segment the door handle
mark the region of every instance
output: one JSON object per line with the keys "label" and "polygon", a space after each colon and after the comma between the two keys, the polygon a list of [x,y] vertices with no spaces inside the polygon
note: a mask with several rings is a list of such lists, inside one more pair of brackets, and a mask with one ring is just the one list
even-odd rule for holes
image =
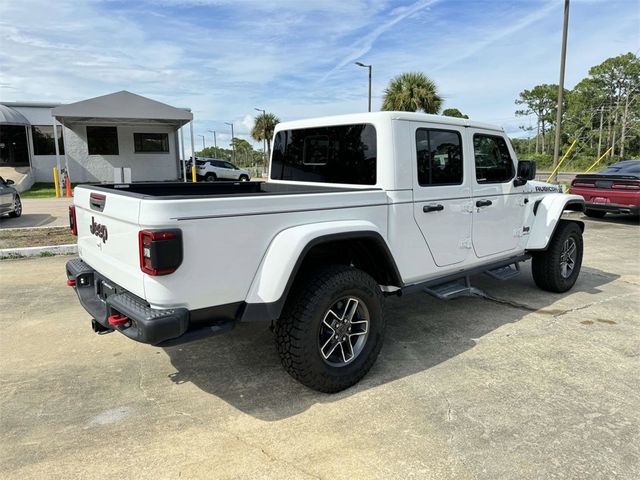
{"label": "door handle", "polygon": [[423,206],[423,212],[426,213],[437,211],[441,211],[444,210],[444,206],[441,204],[429,204],[431,205],[427,205]]}
{"label": "door handle", "polygon": [[492,205],[492,201],[490,200],[478,200],[476,203],[476,207],[483,207]]}

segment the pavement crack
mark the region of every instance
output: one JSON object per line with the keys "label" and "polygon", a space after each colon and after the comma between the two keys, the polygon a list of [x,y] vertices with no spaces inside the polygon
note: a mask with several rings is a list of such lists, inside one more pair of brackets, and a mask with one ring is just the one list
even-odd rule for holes
{"label": "pavement crack", "polygon": [[478,297],[491,302],[512,307],[517,309],[524,310],[529,312],[550,313],[543,310],[536,309],[527,305],[515,302],[508,300],[493,297],[484,292],[480,292],[475,294]]}

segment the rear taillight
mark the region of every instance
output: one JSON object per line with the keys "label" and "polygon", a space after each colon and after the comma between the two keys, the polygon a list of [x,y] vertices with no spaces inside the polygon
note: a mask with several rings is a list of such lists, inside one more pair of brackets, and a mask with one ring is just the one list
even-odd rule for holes
{"label": "rear taillight", "polygon": [[182,246],[182,237],[180,229],[170,229],[172,230],[152,231],[143,230],[139,232],[139,249],[140,267],[143,272],[153,276],[157,276],[166,275],[172,273],[180,266],[183,257]]}
{"label": "rear taillight", "polygon": [[640,184],[616,184],[614,183],[611,188],[613,189],[630,190],[640,190]]}
{"label": "rear taillight", "polygon": [[76,211],[75,206],[71,205],[73,206],[69,206],[69,224],[71,231],[74,236],[77,236],[77,228],[76,215]]}
{"label": "rear taillight", "polygon": [[593,183],[579,182],[574,180],[571,185],[571,186],[576,187],[584,187],[591,188],[595,186],[595,184]]}

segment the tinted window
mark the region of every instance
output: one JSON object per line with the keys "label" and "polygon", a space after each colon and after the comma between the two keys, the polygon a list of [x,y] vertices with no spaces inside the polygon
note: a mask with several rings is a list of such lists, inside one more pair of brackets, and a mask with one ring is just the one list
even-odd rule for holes
{"label": "tinted window", "polygon": [[376,167],[377,153],[376,130],[371,124],[356,124],[281,131],[275,137],[272,161],[271,178],[273,179],[331,183],[372,185],[376,183]]}
{"label": "tinted window", "polygon": [[118,155],[119,151],[118,146],[117,127],[107,127],[87,126],[87,138],[88,150],[90,155]]}
{"label": "tinted window", "polygon": [[634,175],[640,174],[640,161],[624,161],[610,165],[603,169],[600,173],[603,174]]}
{"label": "tinted window", "polygon": [[223,163],[223,167],[229,169],[235,169],[234,165],[231,164],[227,162],[221,162]]}
{"label": "tinted window", "polygon": [[461,138],[458,132],[441,130],[419,129],[416,132],[417,163],[418,181],[421,186],[436,185],[450,185],[461,184],[463,179],[463,165],[461,145]]}
{"label": "tinted window", "polygon": [[[42,126],[32,126],[34,155],[56,155],[55,149],[53,126],[49,125]],[[57,132],[59,152],[60,154],[64,154],[64,147],[62,137],[62,126],[56,126]]]}
{"label": "tinted window", "polygon": [[168,153],[169,151],[168,133],[134,133],[134,148],[136,153]]}
{"label": "tinted window", "polygon": [[475,134],[474,137],[474,150],[476,174],[477,183],[500,183],[508,181],[514,177],[515,169],[505,140],[501,137]]}

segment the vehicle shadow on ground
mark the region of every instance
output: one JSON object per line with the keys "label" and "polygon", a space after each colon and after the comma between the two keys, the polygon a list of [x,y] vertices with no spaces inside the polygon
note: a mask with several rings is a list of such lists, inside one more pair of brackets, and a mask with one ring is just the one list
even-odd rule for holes
{"label": "vehicle shadow on ground", "polygon": [[517,322],[533,311],[553,317],[565,313],[559,306],[568,295],[582,294],[595,295],[602,292],[601,287],[616,280],[619,275],[583,267],[581,275],[573,290],[565,294],[554,294],[538,290],[531,278],[529,263],[523,265],[521,275],[504,283],[484,276],[474,277],[474,284],[492,298],[464,297],[449,301],[441,301],[422,293],[387,298],[386,303],[387,330],[384,347],[374,367],[360,383],[346,391],[331,395],[315,392],[294,381],[282,368],[275,348],[273,336],[266,322],[241,323],[231,332],[186,345],[164,348],[177,372],[168,376],[175,383],[191,382],[204,391],[220,398],[241,411],[265,421],[275,421],[299,414],[317,403],[335,402],[361,392],[429,369],[474,347],[478,339],[506,324]]}
{"label": "vehicle shadow on ground", "polygon": [[27,214],[23,213],[20,217],[16,218],[4,217],[0,217],[0,228],[24,228],[41,226],[45,226],[55,222],[57,217],[47,214]]}
{"label": "vehicle shadow on ground", "polygon": [[590,222],[598,223],[607,224],[634,225],[640,225],[640,215],[618,214],[607,213],[604,217],[600,218],[595,218],[584,216],[579,220],[587,220]]}

